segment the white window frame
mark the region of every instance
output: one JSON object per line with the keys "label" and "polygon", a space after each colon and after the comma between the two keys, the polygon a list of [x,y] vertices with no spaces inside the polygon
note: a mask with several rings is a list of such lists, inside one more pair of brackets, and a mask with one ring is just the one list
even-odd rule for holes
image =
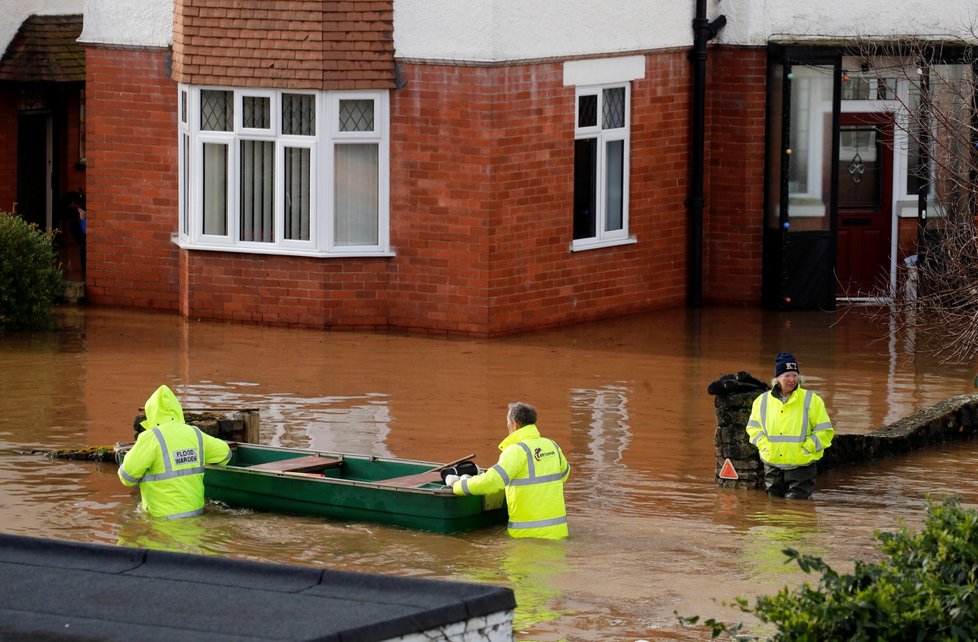
{"label": "white window frame", "polygon": [[[324,257],[353,256],[393,256],[390,246],[390,185],[389,92],[385,90],[357,91],[317,91],[282,89],[241,89],[213,86],[194,86],[180,84],[178,88],[179,218],[174,243],[185,249]],[[333,240],[334,196],[333,192],[334,144],[373,141],[378,147],[378,232],[376,245],[336,246]],[[240,241],[240,159],[239,148],[242,140],[266,140],[275,142],[274,181],[274,241]],[[285,239],[285,148],[306,148],[310,150],[310,203],[309,240]],[[228,148],[227,169],[227,235],[203,234],[203,147],[205,143],[227,144]],[[281,134],[281,107],[283,94],[315,95],[315,133],[311,136]],[[200,126],[200,94],[202,90],[229,91],[234,95],[233,131],[228,132],[201,131]],[[341,99],[373,100],[375,132],[339,132],[338,107]],[[244,128],[244,96],[269,97],[272,119],[269,129]],[[182,103],[185,99],[188,119],[182,119]]]}
{"label": "white window frame", "polygon": [[[574,113],[575,141],[585,139],[597,139],[597,161],[595,195],[595,236],[586,238],[572,240],[570,251],[586,250],[636,242],[635,236],[629,236],[630,160],[631,121],[631,81],[602,84],[576,86]],[[607,160],[606,147],[608,142],[623,140],[622,229],[609,231],[605,230],[607,217],[606,206]],[[625,88],[625,104],[624,127],[611,129],[603,129],[602,122],[605,89]],[[580,97],[596,94],[597,100],[596,125],[589,127],[579,127]]]}
{"label": "white window frame", "polygon": [[[378,246],[389,247],[389,145],[384,142],[388,140],[389,120],[388,110],[382,105],[381,92],[371,91],[348,91],[346,92],[332,92],[329,97],[327,117],[323,122],[328,122],[330,134],[326,152],[329,182],[326,206],[330,212],[328,225],[324,225],[325,244],[330,253],[340,255],[361,255],[369,251],[372,246],[354,245],[335,245],[334,231],[335,209],[333,182],[335,178],[335,150],[338,145],[374,142],[378,147],[378,183],[380,187],[378,195]],[[352,132],[341,132],[339,118],[341,100],[372,100],[374,104],[374,131]]]}

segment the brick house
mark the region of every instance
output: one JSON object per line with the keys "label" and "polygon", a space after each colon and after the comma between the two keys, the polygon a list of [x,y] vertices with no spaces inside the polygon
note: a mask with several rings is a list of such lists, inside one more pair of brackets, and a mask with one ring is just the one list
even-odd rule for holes
{"label": "brick house", "polygon": [[[393,328],[426,333],[489,336],[706,301],[820,308],[866,294],[865,285],[883,273],[896,286],[898,260],[914,252],[921,212],[931,203],[911,179],[914,152],[900,134],[901,96],[912,96],[913,82],[888,86],[855,47],[861,35],[899,45],[910,28],[921,34],[958,32],[969,4],[954,0],[906,21],[913,0],[879,6],[746,2],[731,6],[705,3],[547,1],[538,3],[296,0],[86,0],[79,46],[84,47],[84,184],[88,199],[87,298],[92,304],[167,310],[189,317],[315,328]],[[8,200],[19,166],[9,154],[0,158],[0,199]],[[0,93],[0,113],[12,120],[19,109],[10,94]],[[839,179],[849,166],[860,168],[857,188]],[[943,37],[945,54],[967,33]]]}

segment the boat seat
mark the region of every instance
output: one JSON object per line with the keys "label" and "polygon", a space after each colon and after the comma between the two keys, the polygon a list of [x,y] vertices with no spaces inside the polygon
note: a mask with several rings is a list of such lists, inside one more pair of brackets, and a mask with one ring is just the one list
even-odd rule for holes
{"label": "boat seat", "polygon": [[318,456],[303,456],[301,457],[278,460],[254,465],[247,467],[253,469],[280,472],[311,472],[338,467],[342,464],[342,460],[322,457]]}

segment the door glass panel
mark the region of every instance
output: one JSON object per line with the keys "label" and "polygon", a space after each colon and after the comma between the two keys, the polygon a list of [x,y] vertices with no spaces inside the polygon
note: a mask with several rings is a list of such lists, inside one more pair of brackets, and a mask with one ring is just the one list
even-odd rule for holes
{"label": "door glass panel", "polygon": [[859,209],[878,210],[880,206],[880,156],[878,130],[870,126],[845,126],[840,128],[839,171],[839,208],[843,210],[848,209]]}
{"label": "door glass panel", "polygon": [[767,160],[766,166],[767,176],[766,186],[767,190],[766,201],[765,226],[772,229],[780,226],[781,197],[781,178],[782,132],[783,122],[781,117],[783,102],[783,64],[772,64],[769,70],[768,80],[769,86],[767,111],[768,115]]}
{"label": "door glass panel", "polygon": [[788,161],[789,218],[792,232],[829,229],[830,176],[829,171],[832,148],[831,142],[832,102],[834,70],[832,66],[810,66],[796,65],[792,67],[790,123],[788,146],[790,150]]}

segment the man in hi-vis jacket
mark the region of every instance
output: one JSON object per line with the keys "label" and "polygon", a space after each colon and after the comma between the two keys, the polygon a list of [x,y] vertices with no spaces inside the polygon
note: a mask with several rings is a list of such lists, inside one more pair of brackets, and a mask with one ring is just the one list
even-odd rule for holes
{"label": "man in hi-vis jacket", "polygon": [[536,424],[537,412],[531,405],[521,402],[510,404],[507,416],[508,437],[499,444],[501,454],[497,463],[486,471],[472,477],[451,475],[446,476],[445,483],[452,488],[455,495],[490,495],[504,488],[509,517],[508,532],[514,538],[530,538],[560,539],[569,536],[563,489],[564,483],[569,475],[570,467],[560,448],[553,440],[541,437]]}
{"label": "man in hi-vis jacket", "polygon": [[831,444],[834,430],[823,401],[817,394],[802,388],[799,382],[800,373],[797,361],[791,353],[781,352],[775,357],[775,378],[770,392],[765,392],[755,399],[746,429],[752,444],[758,448],[764,467],[765,488],[769,495],[795,499],[808,499],[814,490],[816,475],[816,463]]}
{"label": "man in hi-vis jacket", "polygon": [[142,508],[151,516],[172,519],[203,514],[204,500],[203,472],[205,464],[225,464],[232,458],[229,444],[185,423],[182,409],[175,395],[166,385],[158,388],[144,405],[147,419],[140,423],[145,428],[125,457],[118,471],[119,478],[125,486],[139,486]]}

